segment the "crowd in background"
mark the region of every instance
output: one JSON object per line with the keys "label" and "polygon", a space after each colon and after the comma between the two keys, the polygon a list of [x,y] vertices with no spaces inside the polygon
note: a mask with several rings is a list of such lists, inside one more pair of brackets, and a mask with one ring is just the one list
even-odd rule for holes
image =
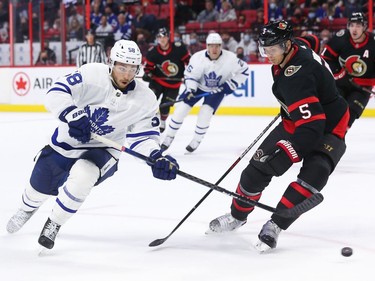
{"label": "crowd in background", "polygon": [[[191,54],[205,48],[205,39],[209,30],[201,29],[190,31],[185,28],[188,24],[195,23],[203,24],[209,22],[222,23],[233,22],[235,27],[230,29],[220,28],[214,31],[221,33],[224,42],[223,47],[235,53],[246,62],[254,62],[259,60],[256,41],[256,37],[264,23],[263,0],[206,0],[202,1],[184,0],[176,0],[175,5],[175,13],[174,17],[176,28],[173,41],[180,41],[186,44]],[[137,42],[144,55],[151,46],[155,44],[155,33],[161,26],[169,26],[169,14],[162,15],[160,11],[169,9],[168,1],[158,0],[128,1],[104,0],[91,0],[90,19],[91,24],[90,29],[95,31],[97,37],[108,51],[115,41],[121,39],[130,39]],[[367,12],[367,1],[363,0],[269,0],[268,15],[268,20],[287,19],[293,23],[298,33],[313,33],[320,36],[323,43],[330,37],[335,30],[325,25],[324,20],[344,19],[354,11]],[[32,21],[34,42],[40,41],[40,28],[42,28],[44,39],[50,41],[61,41],[61,1],[44,0],[44,21],[40,24],[39,7],[39,1],[33,1]],[[85,22],[84,1],[65,0],[66,41],[84,41],[87,29]],[[14,1],[16,10],[15,19],[17,32],[15,32],[15,43],[21,43],[29,40],[29,25],[28,0]],[[10,0],[0,0],[0,43],[9,43],[9,11],[8,7]],[[157,11],[150,8],[156,7]]]}

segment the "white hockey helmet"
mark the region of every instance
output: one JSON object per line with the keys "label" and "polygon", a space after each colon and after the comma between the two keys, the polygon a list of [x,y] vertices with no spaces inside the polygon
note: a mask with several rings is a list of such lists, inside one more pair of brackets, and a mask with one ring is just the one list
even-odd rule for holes
{"label": "white hockey helmet", "polygon": [[142,61],[142,55],[138,46],[134,41],[121,39],[116,42],[112,48],[110,54],[110,65],[111,71],[116,61],[117,62],[120,62],[126,64],[135,65],[139,67],[141,65]]}
{"label": "white hockey helmet", "polygon": [[211,33],[207,36],[206,41],[206,45],[213,44],[217,44],[222,45],[222,40],[221,36],[217,33]]}

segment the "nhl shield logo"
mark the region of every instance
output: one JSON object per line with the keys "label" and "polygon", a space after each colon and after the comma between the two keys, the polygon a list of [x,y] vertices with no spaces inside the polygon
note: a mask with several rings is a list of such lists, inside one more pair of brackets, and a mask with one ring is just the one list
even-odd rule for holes
{"label": "nhl shield logo", "polygon": [[301,67],[302,66],[296,66],[290,65],[292,66],[287,67],[284,72],[284,75],[288,77],[291,76],[297,72]]}

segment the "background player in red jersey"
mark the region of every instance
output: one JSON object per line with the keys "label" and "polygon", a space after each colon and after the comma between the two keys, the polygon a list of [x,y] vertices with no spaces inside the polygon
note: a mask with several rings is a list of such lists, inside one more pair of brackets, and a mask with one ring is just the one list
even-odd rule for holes
{"label": "background player in red jersey", "polygon": [[350,110],[350,115],[349,126],[350,128],[354,121],[360,117],[369,101],[371,95],[370,90],[375,84],[375,42],[374,37],[371,33],[367,32],[367,20],[363,13],[359,12],[352,13],[348,21],[347,29],[339,31],[326,45],[321,54],[321,55],[328,63],[334,75],[337,86],[341,94],[348,102]]}
{"label": "background player in red jersey", "polygon": [[[279,210],[291,208],[302,202],[313,194],[322,190],[345,151],[346,147],[344,139],[349,118],[348,106],[344,99],[339,95],[332,75],[324,60],[309,48],[294,42],[292,26],[287,22],[282,20],[265,25],[259,36],[259,48],[262,55],[267,57],[272,64],[272,71],[274,82],[272,89],[274,95],[281,105],[281,111],[282,121],[268,135],[253,156],[249,164],[243,171],[236,192],[253,200],[259,200],[264,190],[269,184],[274,176],[282,176],[294,163],[302,161],[302,167],[295,181],[289,184],[277,206]],[[234,199],[232,200],[231,213],[219,217],[210,222],[210,231],[217,233],[232,231],[246,223],[247,217],[255,207]],[[258,236],[259,240],[255,246],[261,253],[276,247],[278,238],[281,230],[285,230],[294,222],[296,218],[286,218],[273,214],[270,220],[265,223]]]}
{"label": "background player in red jersey", "polygon": [[[182,82],[184,70],[190,59],[190,54],[184,45],[180,42],[176,42],[174,43],[170,42],[170,36],[168,30],[165,28],[160,28],[157,35],[158,45],[156,46],[147,53],[144,70],[145,72],[143,79],[150,82],[149,86],[153,91],[158,99],[162,95],[160,104],[176,99],[178,95],[180,86]],[[161,118],[160,131],[163,132],[165,128],[165,122],[169,115],[170,110],[170,106],[160,108]]]}

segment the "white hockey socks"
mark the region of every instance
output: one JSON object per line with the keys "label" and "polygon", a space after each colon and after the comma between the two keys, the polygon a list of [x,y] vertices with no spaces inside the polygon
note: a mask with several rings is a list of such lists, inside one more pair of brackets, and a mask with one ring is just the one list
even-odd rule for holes
{"label": "white hockey socks", "polygon": [[214,110],[211,106],[205,104],[203,105],[202,105],[198,115],[195,131],[194,139],[200,142],[203,138],[207,131],[210,125],[211,120],[213,116]]}
{"label": "white hockey socks", "polygon": [[51,214],[50,219],[60,225],[62,225],[73,215],[74,215],[83,203],[93,187],[99,178],[100,174],[99,168],[93,163],[91,161],[80,159],[73,165],[70,171],[70,174],[64,186],[60,190]]}
{"label": "white hockey socks", "polygon": [[30,185],[25,188],[25,189],[22,195],[22,204],[20,208],[22,210],[26,212],[32,212],[39,208],[51,195],[43,194],[36,190]]}
{"label": "white hockey socks", "polygon": [[185,103],[180,103],[176,108],[176,109],[169,123],[169,125],[167,129],[166,130],[166,136],[173,137],[175,136],[178,130],[179,130],[183,123],[184,119],[190,111],[192,107]]}

